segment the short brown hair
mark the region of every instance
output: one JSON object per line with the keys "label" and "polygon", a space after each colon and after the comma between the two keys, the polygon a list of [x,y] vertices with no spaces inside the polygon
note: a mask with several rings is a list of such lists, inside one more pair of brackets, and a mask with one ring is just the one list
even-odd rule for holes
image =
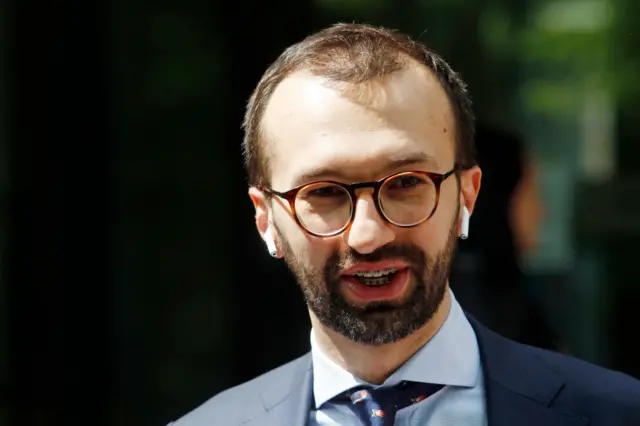
{"label": "short brown hair", "polygon": [[267,103],[278,84],[294,71],[305,69],[315,75],[323,76],[338,82],[358,84],[380,78],[406,67],[406,63],[401,56],[409,57],[431,70],[446,91],[452,107],[456,124],[456,162],[459,167],[469,168],[475,165],[474,130],[474,116],[466,85],[442,57],[422,44],[415,41],[409,36],[389,29],[361,24],[346,24],[340,23],[309,36],[302,41],[287,48],[266,71],[251,96],[247,106],[243,126],[245,133],[243,144],[244,161],[250,185],[261,187],[269,185],[269,167],[265,141],[261,129],[261,123]]}

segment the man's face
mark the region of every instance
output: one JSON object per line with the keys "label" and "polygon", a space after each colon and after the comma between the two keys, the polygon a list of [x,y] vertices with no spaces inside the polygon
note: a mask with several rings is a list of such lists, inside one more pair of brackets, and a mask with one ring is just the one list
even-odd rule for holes
{"label": "man's face", "polygon": [[[461,174],[462,192],[454,175],[442,183],[437,210],[429,220],[413,228],[399,228],[385,221],[375,207],[371,189],[358,189],[353,224],[340,235],[324,238],[312,236],[297,225],[287,202],[275,196],[269,199],[254,187],[251,191],[259,230],[263,233],[270,226],[282,255],[301,287],[312,316],[325,326],[357,342],[374,345],[394,342],[407,336],[427,323],[437,309],[445,295],[450,264],[459,230],[460,202],[472,207],[479,187],[479,169]],[[447,172],[454,168],[455,148],[455,128],[453,115],[445,92],[428,70],[415,65],[393,74],[384,81],[338,90],[323,79],[300,71],[285,79],[274,92],[264,116],[263,127],[269,153],[272,188],[280,192],[318,180],[331,180],[347,183],[378,180],[393,173],[407,171]],[[355,275],[355,268],[370,272],[395,271],[385,278],[376,280]]]}

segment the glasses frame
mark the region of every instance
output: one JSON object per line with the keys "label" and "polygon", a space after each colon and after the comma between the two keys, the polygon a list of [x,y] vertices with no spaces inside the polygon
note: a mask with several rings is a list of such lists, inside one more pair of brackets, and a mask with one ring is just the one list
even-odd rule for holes
{"label": "glasses frame", "polygon": [[[415,227],[429,220],[435,213],[438,207],[442,183],[448,178],[460,170],[459,166],[455,166],[454,168],[444,174],[432,172],[420,171],[409,171],[399,172],[388,175],[377,181],[357,182],[348,184],[330,180],[322,180],[310,182],[293,188],[284,192],[277,191],[267,187],[261,188],[262,191],[280,197],[288,202],[294,219],[300,228],[309,234],[316,237],[325,238],[332,237],[341,234],[351,226],[355,217],[356,205],[357,197],[356,190],[366,188],[373,188],[373,198],[378,214],[388,223],[401,228],[410,228]],[[343,188],[349,195],[352,207],[349,219],[341,229],[328,234],[319,234],[311,231],[303,225],[296,212],[295,203],[298,193],[303,189],[309,186],[318,184],[332,184]],[[416,174],[425,176],[433,182],[436,190],[436,197],[433,209],[424,219],[414,224],[404,225],[396,223],[387,217],[381,205],[379,195],[381,189],[386,182],[394,178],[412,174]]]}

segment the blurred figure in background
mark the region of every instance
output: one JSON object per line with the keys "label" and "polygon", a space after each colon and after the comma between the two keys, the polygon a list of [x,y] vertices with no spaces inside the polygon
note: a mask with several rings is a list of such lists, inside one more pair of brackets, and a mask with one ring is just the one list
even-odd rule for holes
{"label": "blurred figure in background", "polygon": [[456,258],[452,266],[451,284],[466,311],[503,336],[528,344],[558,351],[560,346],[556,334],[546,317],[544,309],[527,289],[521,267],[521,257],[537,248],[539,240],[539,229],[544,212],[538,184],[538,170],[533,156],[527,151],[520,137],[491,125],[478,123],[476,133],[476,145],[478,162],[483,171],[482,194],[478,199],[472,220],[472,231],[468,240],[460,241]]}
{"label": "blurred figure in background", "polygon": [[520,161],[522,165],[521,175],[517,183],[510,201],[509,210],[509,222],[511,226],[516,251],[521,255],[535,251],[538,247],[540,235],[540,227],[544,214],[544,207],[539,186],[539,168],[533,155],[526,151],[517,148],[520,153]]}

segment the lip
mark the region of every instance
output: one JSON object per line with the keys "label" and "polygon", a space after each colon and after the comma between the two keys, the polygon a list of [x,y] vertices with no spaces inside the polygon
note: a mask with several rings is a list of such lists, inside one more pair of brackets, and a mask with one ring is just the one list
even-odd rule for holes
{"label": "lip", "polygon": [[356,273],[363,272],[377,271],[381,270],[390,269],[395,269],[399,270],[408,268],[410,266],[406,263],[401,261],[391,261],[385,261],[365,263],[359,263],[343,271],[341,275],[352,275]]}

